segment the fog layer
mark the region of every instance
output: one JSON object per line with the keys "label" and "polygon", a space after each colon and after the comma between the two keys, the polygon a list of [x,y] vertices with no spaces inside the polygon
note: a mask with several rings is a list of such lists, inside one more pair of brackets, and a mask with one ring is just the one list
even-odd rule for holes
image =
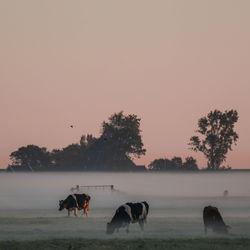
{"label": "fog layer", "polygon": [[[0,173],[0,239],[14,239],[34,237],[36,238],[61,237],[105,237],[105,227],[107,222],[111,220],[117,207],[126,202],[147,201],[150,207],[147,224],[144,235],[145,237],[198,236],[204,235],[203,230],[202,211],[205,205],[213,205],[218,207],[226,223],[232,226],[233,232],[240,236],[250,236],[250,181],[250,173],[232,173],[228,172],[211,174],[207,173],[181,174],[159,173],[80,173]],[[80,188],[79,193],[88,193],[91,197],[89,217],[82,217],[74,218],[73,214],[67,219],[67,211],[58,211],[58,201],[67,197],[71,193],[71,188],[77,185],[114,185],[114,190],[99,188]],[[140,236],[139,225],[132,225],[131,229],[134,236]],[[228,197],[223,196],[224,190],[228,190]],[[124,236],[123,231],[118,236]]]}

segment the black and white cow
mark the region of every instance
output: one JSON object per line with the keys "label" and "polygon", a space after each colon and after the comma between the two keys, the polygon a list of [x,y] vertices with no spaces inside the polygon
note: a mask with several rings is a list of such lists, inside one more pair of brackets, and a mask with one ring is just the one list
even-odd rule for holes
{"label": "black and white cow", "polygon": [[129,230],[129,224],[132,223],[139,223],[141,230],[144,230],[144,223],[146,223],[147,215],[148,215],[149,207],[148,203],[145,200],[144,202],[136,203],[127,203],[119,207],[116,211],[110,223],[107,223],[107,228],[106,233],[108,234],[112,234],[115,230],[119,231],[119,228],[124,227],[128,228],[126,230],[128,234]]}
{"label": "black and white cow", "polygon": [[68,216],[70,216],[70,212],[73,210],[76,217],[77,215],[78,210],[82,210],[83,208],[83,214],[86,214],[86,216],[88,215],[89,205],[91,197],[89,195],[85,194],[71,194],[64,200],[60,200],[59,203],[59,211],[63,211],[61,210],[66,209],[68,210]]}
{"label": "black and white cow", "polygon": [[213,232],[218,233],[224,234],[228,234],[228,228],[230,228],[230,226],[226,225],[217,207],[210,206],[206,206],[203,210],[203,217],[205,233],[207,233],[207,228],[209,228],[213,230]]}

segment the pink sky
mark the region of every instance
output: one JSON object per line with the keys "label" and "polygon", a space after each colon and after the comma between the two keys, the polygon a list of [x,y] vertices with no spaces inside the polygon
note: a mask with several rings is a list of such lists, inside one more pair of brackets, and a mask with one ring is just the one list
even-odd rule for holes
{"label": "pink sky", "polygon": [[[199,167],[205,167],[206,163],[201,153],[195,153],[189,150],[187,144],[197,127],[198,119],[214,109],[226,110],[236,109],[240,115],[236,128],[240,138],[237,144],[229,154],[226,164],[236,168],[250,168],[250,151],[249,147],[250,137],[250,97],[250,1],[210,0],[178,0],[166,1],[128,0],[124,1],[112,0],[87,1],[45,0],[41,1],[27,0],[3,0],[0,4],[0,113],[1,117],[0,134],[0,168],[5,168],[9,162],[10,153],[27,144],[33,144],[51,149],[60,148],[79,141],[81,135],[89,133],[99,137],[101,123],[114,113],[123,110],[125,114],[134,113],[140,117],[143,140],[148,153],[136,163],[148,165],[154,158],[179,156],[184,157],[191,155],[198,159]],[[69,128],[72,123],[74,128]]]}

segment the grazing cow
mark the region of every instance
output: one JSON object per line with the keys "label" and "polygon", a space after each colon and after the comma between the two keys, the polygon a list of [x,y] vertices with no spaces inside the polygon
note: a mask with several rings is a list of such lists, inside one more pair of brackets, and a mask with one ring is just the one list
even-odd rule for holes
{"label": "grazing cow", "polygon": [[115,214],[110,223],[107,223],[107,228],[106,233],[108,234],[112,234],[115,230],[116,229],[118,233],[120,227],[126,227],[127,229],[126,230],[128,234],[129,230],[129,224],[132,223],[139,223],[141,230],[144,230],[144,223],[146,223],[147,215],[148,215],[149,207],[148,203],[145,200],[144,202],[136,203],[127,203],[121,206],[116,210]]}
{"label": "grazing cow", "polygon": [[86,216],[88,215],[89,205],[91,197],[89,195],[85,194],[71,194],[73,195],[69,195],[65,200],[60,200],[59,203],[59,211],[66,209],[68,210],[68,216],[70,216],[70,211],[74,210],[74,213],[76,217],[77,215],[78,210],[82,210],[83,208],[83,214],[86,214]]}
{"label": "grazing cow", "polygon": [[221,215],[218,209],[218,208],[212,206],[208,206],[204,208],[203,213],[203,217],[205,233],[207,233],[207,228],[211,228],[215,233],[228,234],[228,228],[230,228],[231,227],[225,224]]}

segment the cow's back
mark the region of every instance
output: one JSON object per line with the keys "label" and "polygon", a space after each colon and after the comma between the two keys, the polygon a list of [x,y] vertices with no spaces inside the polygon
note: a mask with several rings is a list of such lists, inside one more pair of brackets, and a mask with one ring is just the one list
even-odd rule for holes
{"label": "cow's back", "polygon": [[147,216],[148,212],[148,208],[147,203],[145,205],[145,202],[142,202],[138,203],[127,203],[125,204],[131,208],[132,222],[133,223],[134,223],[140,220],[145,220]]}
{"label": "cow's back", "polygon": [[85,194],[75,194],[75,196],[77,200],[79,208],[83,208],[86,200],[90,197],[89,196]]}
{"label": "cow's back", "polygon": [[225,233],[227,233],[227,227],[223,220],[223,219],[218,209],[218,208],[212,206],[208,206],[203,209],[203,219],[205,227],[211,228],[214,232]]}
{"label": "cow's back", "polygon": [[218,209],[218,208],[212,206],[209,206],[205,207],[203,211],[203,215],[204,223],[210,221],[217,221],[221,222],[225,223],[224,222],[220,213]]}

